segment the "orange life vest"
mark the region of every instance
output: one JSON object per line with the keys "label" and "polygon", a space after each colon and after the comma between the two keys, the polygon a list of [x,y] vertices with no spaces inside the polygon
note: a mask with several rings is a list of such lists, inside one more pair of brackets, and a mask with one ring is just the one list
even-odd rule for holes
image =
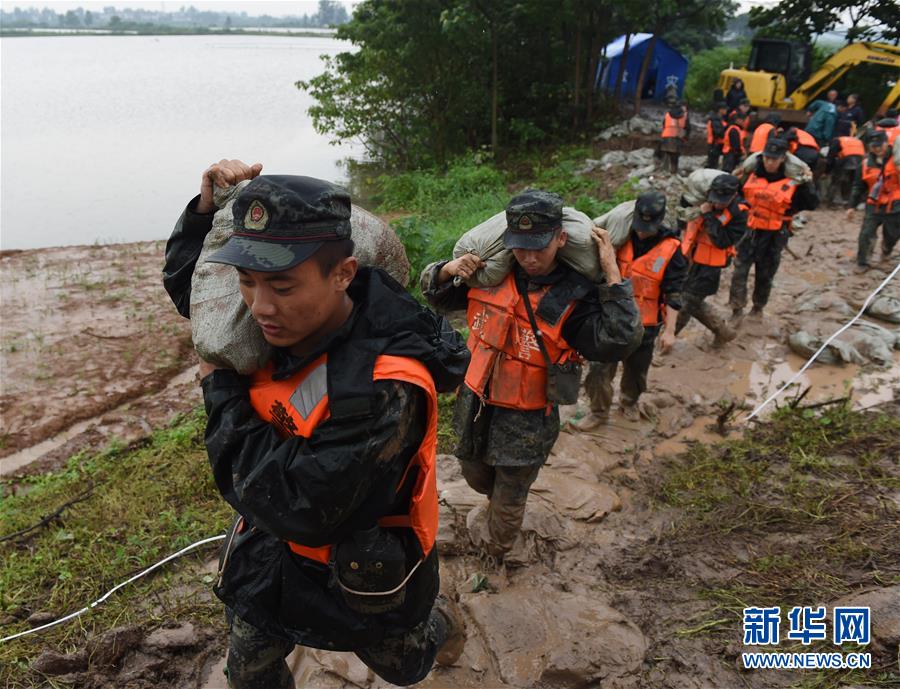
{"label": "orange life vest", "polygon": [[738,132],[740,140],[740,145],[739,152],[743,155],[746,151],[744,139],[744,131],[740,125],[736,124],[728,125],[724,135],[723,152],[725,154],[732,152],[730,133],[733,129]]}
{"label": "orange life vest", "polygon": [[763,123],[758,126],[754,132],[749,147],[749,152],[752,153],[763,151],[768,138],[775,128],[771,123]]}
{"label": "orange life vest", "polygon": [[762,230],[773,231],[780,230],[785,222],[789,220],[789,211],[797,186],[797,182],[789,178],[785,178],[771,182],[752,173],[744,184],[743,194],[749,205],[748,227],[755,230]]}
{"label": "orange life vest", "polygon": [[857,138],[848,136],[838,137],[840,145],[840,150],[837,157],[842,160],[843,159],[850,156],[865,156],[865,151],[864,146],[861,140]]}
{"label": "orange life vest", "polygon": [[800,129],[796,129],[796,139],[792,140],[789,145],[789,150],[791,153],[795,153],[799,146],[805,146],[814,148],[817,152],[820,148],[814,137],[804,130]]}
{"label": "orange life vest", "polygon": [[706,125],[707,139],[707,143],[711,145],[720,145],[724,143],[724,135],[716,136],[715,134],[712,120],[708,118]]}
{"label": "orange life vest", "polygon": [[867,197],[867,204],[879,207],[891,207],[900,200],[900,176],[892,155],[883,166],[883,181],[876,197],[872,198],[872,193],[882,175],[882,165],[869,166],[868,158],[864,159],[862,170],[862,177],[869,190]]}
{"label": "orange life vest", "polygon": [[663,128],[661,138],[684,138],[686,129],[687,117],[686,112],[682,117],[675,119],[667,112],[665,112]]}
{"label": "orange life vest", "polygon": [[680,245],[679,240],[673,237],[666,237],[645,254],[635,259],[631,240],[626,241],[617,251],[617,261],[622,278],[631,278],[635,299],[639,308],[644,326],[654,326],[659,324],[661,285],[666,268]]}
{"label": "orange life vest", "polygon": [[[418,467],[418,472],[407,515],[390,515],[379,518],[377,523],[384,528],[411,527],[426,557],[434,546],[438,525],[438,499],[436,485],[437,397],[434,382],[426,367],[421,362],[408,358],[381,354],[376,360],[373,379],[403,381],[417,386],[425,391],[427,399],[427,424],[425,437],[397,486],[398,491],[403,485],[411,468]],[[327,391],[327,355],[323,355],[296,374],[285,380],[272,380],[272,364],[253,374],[250,390],[250,401],[257,414],[264,420],[273,424],[283,437],[294,436],[309,438],[317,426],[330,417],[329,401]],[[288,541],[289,548],[295,553],[326,565],[330,562],[332,545],[312,547]]]}
{"label": "orange life vest", "polygon": [[[736,255],[736,250],[734,246],[730,246],[724,249],[717,247],[710,238],[706,230],[703,215],[688,222],[685,233],[681,243],[681,249],[683,254],[697,264],[715,267],[725,267],[728,257]],[[733,217],[727,207],[718,214],[718,220],[723,226],[728,224]],[[747,207],[740,203],[741,208],[746,211]]]}
{"label": "orange life vest", "polygon": [[[547,364],[530,323],[523,299],[516,287],[514,275],[510,273],[498,286],[490,288],[471,288],[468,293],[467,319],[470,330],[468,342],[471,358],[464,383],[487,404],[521,410],[533,410],[549,408],[546,392],[547,380]],[[554,325],[546,321],[538,314],[538,305],[550,289],[549,285],[539,290],[529,291],[528,295],[543,342],[549,357],[554,364],[581,359],[576,351],[567,344],[562,335],[563,326],[574,307],[574,303],[568,306]]]}

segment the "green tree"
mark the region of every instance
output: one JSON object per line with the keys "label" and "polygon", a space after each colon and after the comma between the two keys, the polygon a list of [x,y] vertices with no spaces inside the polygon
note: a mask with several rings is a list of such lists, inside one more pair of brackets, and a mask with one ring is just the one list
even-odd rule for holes
{"label": "green tree", "polygon": [[700,52],[690,58],[689,68],[685,84],[685,98],[692,107],[698,109],[705,109],[711,107],[713,91],[717,88],[720,72],[730,66],[740,67],[746,65],[749,59],[750,45],[746,44],[740,47],[728,47],[722,46]]}
{"label": "green tree", "polygon": [[900,7],[896,2],[881,0],[782,0],[772,7],[755,7],[750,10],[750,26],[763,35],[813,42],[816,37],[848,22],[847,41],[882,40],[897,43],[900,38]]}

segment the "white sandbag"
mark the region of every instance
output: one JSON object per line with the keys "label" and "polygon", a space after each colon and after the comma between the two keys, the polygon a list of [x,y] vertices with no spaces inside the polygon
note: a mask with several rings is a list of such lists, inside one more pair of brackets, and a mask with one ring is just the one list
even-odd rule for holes
{"label": "white sandbag", "polygon": [[[813,178],[813,174],[809,167],[802,160],[790,153],[786,153],[785,174],[790,178],[800,183],[810,182]],[[742,173],[748,175],[753,172],[762,153],[757,151],[746,158],[735,172],[739,177]]]}
{"label": "white sandbag", "polygon": [[686,201],[693,206],[698,206],[706,201],[709,189],[714,179],[719,176],[725,174],[722,170],[706,168],[701,168],[691,173],[688,178],[687,183],[687,187],[683,195]]}
{"label": "white sandbag", "polygon": [[[201,254],[193,273],[190,310],[193,342],[198,354],[207,361],[234,369],[244,375],[263,367],[270,357],[271,349],[241,297],[237,271],[230,265],[206,262],[206,258],[225,244],[233,231],[232,206],[239,192],[248,184],[249,180],[232,187],[215,190],[215,202],[219,209],[214,216],[212,229],[205,239]],[[409,280],[410,265],[403,246],[396,234],[386,222],[354,204],[351,208],[351,237],[355,244],[354,253],[361,265],[381,267],[405,287]]]}
{"label": "white sandbag", "polygon": [[625,243],[630,235],[636,200],[632,200],[621,203],[606,213],[598,217],[593,220],[594,225],[606,230],[609,234],[614,247],[619,248]]}
{"label": "white sandbag", "polygon": [[[502,236],[507,226],[505,211],[502,211],[463,234],[454,246],[453,257],[458,258],[467,253],[472,253],[480,257],[487,265],[477,271],[466,283],[472,287],[489,287],[498,285],[512,269],[515,260],[512,251],[504,248],[502,242]],[[593,222],[585,214],[571,207],[563,207],[563,227],[568,237],[566,244],[559,252],[560,260],[592,280],[598,281],[602,278],[595,244],[592,237]]]}
{"label": "white sandbag", "polygon": [[243,374],[248,374],[262,367],[269,359],[270,347],[241,297],[237,271],[230,265],[205,262],[208,256],[223,247],[233,232],[232,206],[240,190],[249,184],[248,180],[232,187],[215,190],[215,202],[220,208],[214,216],[212,229],[205,238],[202,250],[192,277],[190,313],[193,343],[200,357],[212,363],[234,369]]}

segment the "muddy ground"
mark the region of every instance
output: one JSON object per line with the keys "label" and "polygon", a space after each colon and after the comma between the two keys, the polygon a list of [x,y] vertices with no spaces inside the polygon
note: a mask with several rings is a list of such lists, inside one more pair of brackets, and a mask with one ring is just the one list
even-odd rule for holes
{"label": "muddy ground", "polygon": [[[711,335],[694,322],[686,329],[668,356],[656,356],[643,418],[631,421],[616,412],[608,425],[588,434],[566,427],[530,496],[523,535],[505,569],[488,568],[471,552],[466,523],[476,524],[486,501],[466,487],[451,456],[440,459],[442,579],[459,593],[470,633],[465,652],[456,667],[435,669],[422,687],[601,687],[608,689],[647,687],[781,687],[798,680],[795,673],[739,672],[735,661],[738,636],[729,647],[702,634],[680,633],[708,620],[713,603],[699,595],[704,586],[742,576],[719,556],[723,547],[744,548],[744,543],[699,542],[690,553],[665,545],[663,535],[676,514],[653,498],[653,478],[665,461],[697,440],[716,440],[715,417],[733,402],[736,408],[722,429],[733,436],[741,431],[745,414],[803,363],[786,345],[787,336],[796,329],[827,335],[848,319],[842,304],[860,302],[888,273],[887,262],[861,276],[852,271],[858,218],[849,224],[840,210],[807,212],[808,223],[790,243],[798,259],[785,255],[768,310],[760,321],[744,320],[738,339],[718,351],[710,347]],[[7,253],[0,260],[3,272],[1,360],[2,374],[2,473],[42,472],[78,449],[131,442],[199,403],[188,324],[177,316],[160,285],[163,242],[124,245],[76,247]],[[115,673],[101,677],[71,676],[72,686],[223,687],[224,628],[190,630],[190,643],[147,642]],[[849,395],[857,407],[885,404],[899,394],[900,368],[896,354],[889,366],[814,366],[801,381],[808,403]],[[299,650],[291,658],[300,687],[385,687],[352,655]],[[583,415],[585,400],[563,411],[566,420]],[[888,601],[900,599],[897,585],[880,591]],[[724,308],[730,271],[715,302]],[[798,305],[814,302],[808,310],[798,312]],[[190,620],[171,620],[174,627]]]}

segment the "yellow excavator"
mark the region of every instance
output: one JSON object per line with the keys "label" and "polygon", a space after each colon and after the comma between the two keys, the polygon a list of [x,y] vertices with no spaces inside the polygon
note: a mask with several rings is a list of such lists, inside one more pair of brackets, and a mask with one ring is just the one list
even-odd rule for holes
{"label": "yellow excavator", "polygon": [[805,109],[816,96],[823,93],[833,85],[851,68],[864,63],[897,67],[897,75],[891,80],[895,83],[876,112],[881,113],[900,104],[900,46],[879,43],[863,42],[850,44],[835,53],[817,70],[811,74],[812,49],[809,44],[777,39],[759,38],[753,40],[749,62],[746,68],[728,68],[720,73],[719,88],[725,94],[735,80],[742,79],[746,93],[760,120],[773,112],[778,113],[785,122],[805,122]]}

